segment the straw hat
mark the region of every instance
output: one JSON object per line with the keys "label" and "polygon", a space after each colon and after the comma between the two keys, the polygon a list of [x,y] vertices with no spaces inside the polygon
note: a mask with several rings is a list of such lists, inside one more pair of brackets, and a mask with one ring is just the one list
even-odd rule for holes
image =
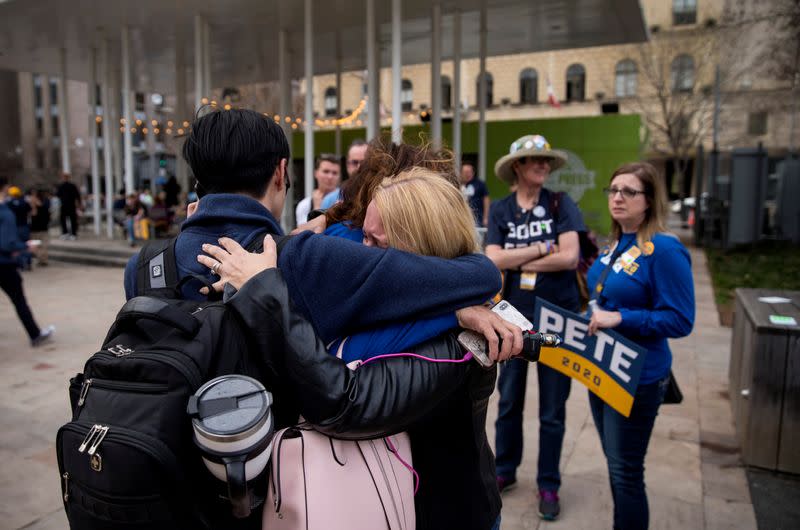
{"label": "straw hat", "polygon": [[544,137],[540,135],[526,135],[514,141],[511,145],[508,154],[499,159],[495,165],[495,173],[500,179],[513,184],[517,178],[512,168],[512,165],[514,161],[524,157],[533,157],[550,159],[551,172],[563,166],[567,163],[567,156],[562,151],[551,149],[550,145]]}

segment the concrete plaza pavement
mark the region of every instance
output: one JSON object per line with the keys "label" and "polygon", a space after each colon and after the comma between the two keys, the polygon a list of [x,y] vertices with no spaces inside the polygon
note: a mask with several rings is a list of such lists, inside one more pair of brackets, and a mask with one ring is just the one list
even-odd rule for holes
{"label": "concrete plaza pavement", "polygon": [[[56,340],[38,350],[31,348],[9,301],[4,295],[0,301],[0,473],[0,529],[23,529],[47,530],[68,528],[61,501],[54,442],[57,428],[69,418],[67,382],[97,348],[123,301],[122,269],[55,263],[24,274],[24,286],[39,325],[56,324]],[[693,335],[673,342],[674,371],[685,396],[683,404],[661,407],[646,462],[646,477],[651,513],[651,529],[754,529],[756,523],[745,474],[740,462],[727,391],[728,360],[731,336],[730,329],[720,327],[703,252],[692,249],[698,315]],[[535,369],[528,379],[525,420],[525,451],[517,489],[504,495],[503,530],[568,528],[573,529],[611,528],[612,507],[605,462],[591,418],[586,389],[574,382],[568,404],[566,437],[562,457],[562,517],[554,523],[541,522],[537,516],[535,486],[538,411]],[[491,405],[488,430],[493,444],[496,394]]]}

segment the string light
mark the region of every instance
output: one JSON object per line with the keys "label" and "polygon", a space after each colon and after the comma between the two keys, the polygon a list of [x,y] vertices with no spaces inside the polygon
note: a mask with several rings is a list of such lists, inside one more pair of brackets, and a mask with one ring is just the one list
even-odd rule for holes
{"label": "string light", "polygon": [[144,127],[143,129],[142,127],[142,133],[146,135],[147,133],[148,135],[148,128]]}
{"label": "string light", "polygon": [[151,125],[154,127],[158,125],[158,124],[157,120],[153,119],[152,121],[151,119]]}
{"label": "string light", "polygon": [[295,123],[292,123],[291,128],[293,129],[297,129],[298,127],[299,126]]}
{"label": "string light", "polygon": [[130,129],[131,133],[136,133],[137,129],[135,127],[131,127]]}
{"label": "string light", "polygon": [[204,97],[202,98],[201,99],[201,104],[205,105],[209,103],[209,102],[208,98]]}
{"label": "string light", "polygon": [[172,134],[172,130],[171,128],[167,128],[165,132],[166,132],[166,134],[170,135]]}
{"label": "string light", "polygon": [[141,119],[136,119],[135,122],[137,126],[141,126],[143,122],[142,121]]}
{"label": "string light", "polygon": [[168,128],[173,126],[173,121],[169,120],[167,123]]}
{"label": "string light", "polygon": [[125,127],[120,127],[120,132],[124,132],[125,131]]}
{"label": "string light", "polygon": [[179,128],[177,131],[178,136],[179,135],[183,135],[185,131],[184,130],[183,128]]}
{"label": "string light", "polygon": [[223,108],[227,111],[231,110],[231,108],[232,108],[230,104],[226,103]]}
{"label": "string light", "polygon": [[156,135],[160,134],[160,129],[157,127],[153,129],[154,134],[156,134]]}
{"label": "string light", "polygon": [[287,116],[285,118],[285,122],[288,123],[292,122],[291,121],[291,117]]}
{"label": "string light", "polygon": [[183,121],[183,126],[184,128],[188,128],[190,125],[191,124],[187,121]]}
{"label": "string light", "polygon": [[96,116],[95,118],[95,122],[97,123],[101,123],[102,121],[102,117],[100,116]]}
{"label": "string light", "polygon": [[126,122],[125,118],[121,118],[120,120],[120,124],[125,125],[126,123]]}
{"label": "string light", "polygon": [[[274,118],[274,121],[279,122],[280,120],[280,116],[277,114],[275,114],[273,118]],[[266,116],[266,113],[265,114]]]}

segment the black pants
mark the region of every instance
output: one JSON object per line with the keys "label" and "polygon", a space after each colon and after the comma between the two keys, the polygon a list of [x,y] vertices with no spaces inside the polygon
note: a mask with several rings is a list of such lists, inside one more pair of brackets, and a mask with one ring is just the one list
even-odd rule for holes
{"label": "black pants", "polygon": [[[62,234],[70,234],[74,236],[77,236],[78,222],[77,211],[73,210],[66,210],[66,211],[62,209],[60,213],[60,219]],[[71,220],[70,221],[69,231],[67,225],[67,219]]]}
{"label": "black pants", "polygon": [[0,287],[9,297],[14,305],[19,318],[23,324],[31,340],[39,336],[40,330],[35,321],[25,298],[22,286],[22,279],[18,272],[15,264],[0,264]]}

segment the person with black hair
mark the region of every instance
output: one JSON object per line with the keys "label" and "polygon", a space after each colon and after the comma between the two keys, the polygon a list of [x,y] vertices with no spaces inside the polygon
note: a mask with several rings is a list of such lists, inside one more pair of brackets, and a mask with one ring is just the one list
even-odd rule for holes
{"label": "person with black hair", "polygon": [[52,325],[43,330],[39,328],[27,303],[23,289],[21,276],[17,270],[18,264],[17,256],[22,252],[32,251],[35,247],[31,242],[22,241],[18,238],[16,222],[14,215],[5,203],[8,180],[4,177],[0,177],[0,287],[9,297],[14,305],[18,316],[26,330],[30,339],[31,346],[36,347],[41,345],[51,339],[55,329]]}

